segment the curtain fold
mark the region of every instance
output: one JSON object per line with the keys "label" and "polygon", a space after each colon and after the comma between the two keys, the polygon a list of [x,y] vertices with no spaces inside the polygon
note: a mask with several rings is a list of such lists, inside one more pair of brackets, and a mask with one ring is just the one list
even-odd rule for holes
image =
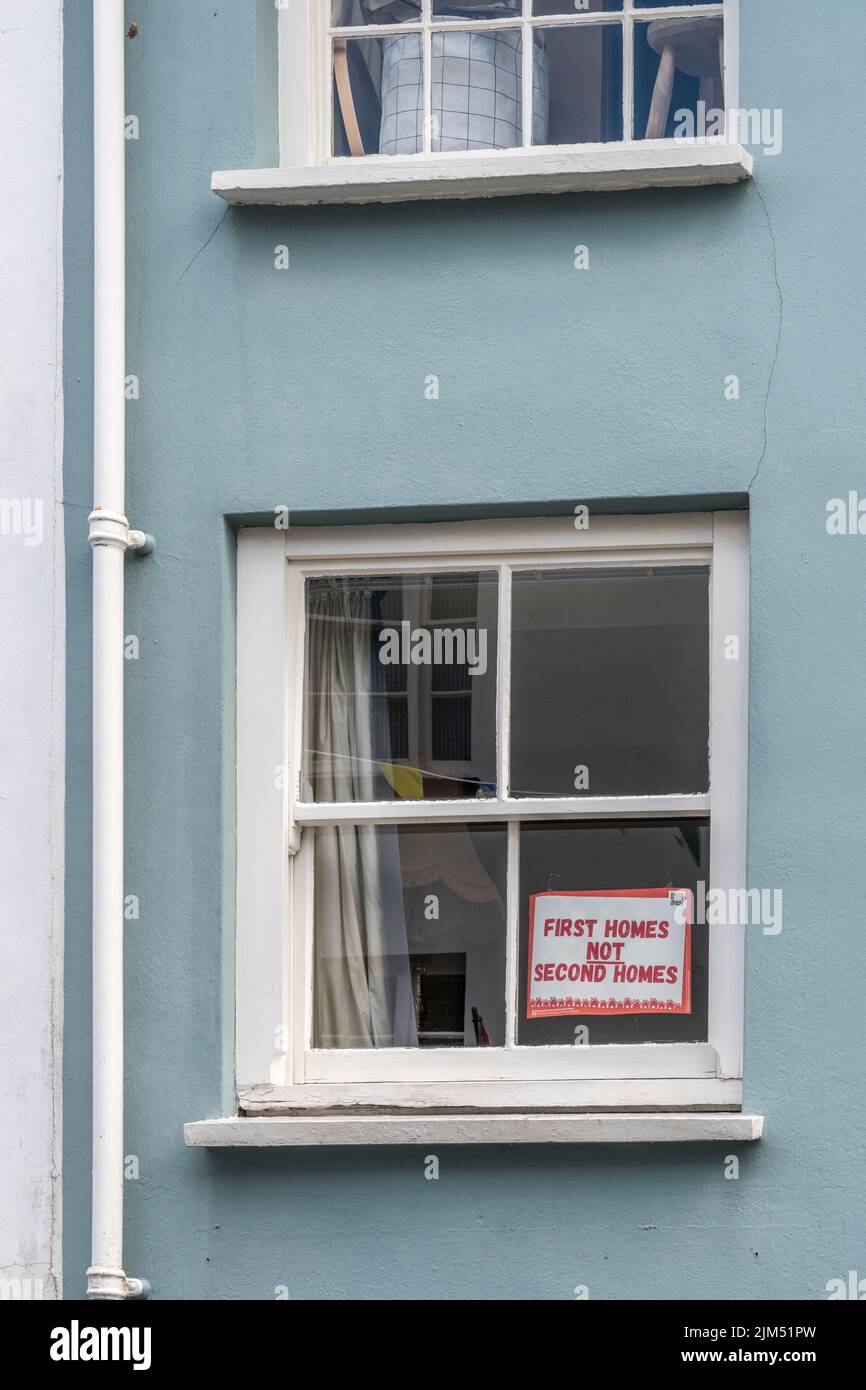
{"label": "curtain fold", "polygon": [[[417,1046],[417,1034],[400,874],[399,848],[396,827],[361,826],[317,828],[315,853],[314,1012],[313,1045],[319,1047]],[[317,801],[367,801],[377,799],[378,761],[388,761],[390,750],[381,665],[373,654],[379,627],[378,601],[371,593],[341,581],[317,581],[310,586],[308,667],[314,796]]]}

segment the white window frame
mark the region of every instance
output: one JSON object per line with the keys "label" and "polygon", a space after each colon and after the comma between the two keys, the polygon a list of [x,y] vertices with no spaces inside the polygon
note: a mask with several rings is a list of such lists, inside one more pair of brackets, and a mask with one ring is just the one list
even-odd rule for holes
{"label": "white window frame", "polygon": [[[284,168],[310,168],[402,165],[407,160],[439,169],[469,157],[478,164],[478,154],[463,152],[441,154],[431,151],[431,121],[424,121],[424,151],[404,157],[373,154],[362,156],[335,156],[332,152],[332,83],[328,48],[329,0],[288,0],[278,13],[279,161]],[[538,146],[531,143],[532,105],[523,101],[523,146],[510,150],[492,150],[483,159],[496,161],[517,156],[532,157],[540,166],[555,155],[612,152],[644,153],[651,160],[662,160],[664,150],[683,149],[683,139],[636,140],[634,136],[634,27],[641,22],[680,17],[724,18],[724,103],[728,111],[740,105],[740,0],[719,0],[715,3],[646,8],[637,0],[623,0],[623,10],[571,13],[563,0],[563,16],[532,15],[532,0],[523,0],[523,16],[517,21],[523,29],[523,92],[532,91],[532,29],[551,28],[566,21],[570,25],[616,25],[623,29],[623,140]],[[431,17],[431,0],[424,0],[423,13],[417,24],[366,26],[338,29],[342,36],[367,36],[420,31],[430,73],[430,34],[450,26]],[[514,17],[470,21],[473,29],[514,29]],[[430,106],[430,80],[425,81],[425,103]]]}
{"label": "white window frame", "polygon": [[[330,30],[330,0],[289,0],[278,16],[279,124],[281,165],[322,165],[383,159],[392,160],[394,156],[333,156],[332,83],[328,37]],[[465,27],[485,31],[521,27],[523,66],[523,115],[523,152],[592,151],[602,142],[541,146],[532,145],[532,30],[562,25],[617,26],[623,30],[623,141],[606,143],[619,146],[645,145],[634,136],[634,24],[687,16],[724,18],[724,85],[726,109],[738,107],[739,31],[739,0],[718,0],[714,3],[675,5],[648,8],[636,0],[623,0],[622,11],[571,12],[564,0],[561,16],[532,15],[532,0],[523,0],[522,17],[506,16],[499,19],[466,21]],[[431,12],[431,0],[423,0],[419,22],[340,28],[337,32],[344,37],[367,37],[420,32],[427,59],[426,106],[430,103],[429,58],[432,32],[454,29],[454,21],[436,21]],[[424,150],[412,157],[443,158],[432,153],[430,120],[423,121]],[[675,141],[666,139],[649,143],[670,146]],[[492,151],[492,156],[508,155],[511,151]]]}
{"label": "white window frame", "polygon": [[[235,205],[307,205],[504,196],[543,192],[590,191],[735,183],[751,177],[754,162],[732,125],[724,135],[693,139],[672,138],[525,147],[494,151],[420,152],[409,155],[334,156],[330,152],[332,109],[325,0],[275,0],[280,6],[277,17],[279,133],[279,167],[219,170],[213,173],[210,187],[221,197]],[[721,0],[715,6],[673,6],[646,10],[635,0],[625,0],[625,11],[573,15],[579,23],[625,23],[623,89],[626,137],[631,137],[633,97],[633,22],[693,13],[706,16],[721,12],[724,17],[724,79],[726,111],[739,111],[739,0]],[[524,14],[519,21],[527,29],[557,22],[554,17]],[[480,28],[514,27],[514,21],[478,21]],[[524,44],[524,66],[531,64],[531,45]],[[528,102],[523,116],[528,130],[531,117]],[[433,25],[425,19],[424,30],[427,41]]]}
{"label": "white window frame", "polygon": [[[535,818],[586,819],[692,815],[710,818],[710,887],[745,888],[747,754],[748,522],[745,511],[646,517],[594,517],[588,530],[576,530],[572,519],[393,526],[241,530],[238,543],[236,1072],[239,1110],[250,1113],[352,1106],[497,1109],[515,1107],[617,1110],[656,1108],[738,1110],[742,1101],[744,927],[710,930],[708,1036],[707,1043],[564,1046],[516,1046],[518,907],[516,892],[508,900],[507,1018],[511,1037],[501,1049],[310,1049],[312,1006],[312,837],[304,828],[326,823],[507,819],[510,871],[516,872],[519,822]],[[318,574],[400,573],[499,568],[500,577],[498,786],[508,786],[510,568],[644,567],[651,564],[669,567],[707,564],[710,574],[710,791],[705,795],[389,802],[366,806],[299,802],[304,646],[304,580]],[[725,638],[738,636],[740,659],[725,659]]]}

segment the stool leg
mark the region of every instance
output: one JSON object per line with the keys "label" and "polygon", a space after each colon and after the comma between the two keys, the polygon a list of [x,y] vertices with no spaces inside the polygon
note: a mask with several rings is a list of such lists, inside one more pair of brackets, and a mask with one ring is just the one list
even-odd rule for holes
{"label": "stool leg", "polygon": [[666,45],[661,56],[646,131],[646,139],[663,138],[666,129],[670,108],[675,71],[675,51],[673,45]]}
{"label": "stool leg", "polygon": [[711,77],[702,77],[699,81],[699,99],[705,103],[705,111],[707,114],[715,107],[715,90],[716,88],[715,79]]}

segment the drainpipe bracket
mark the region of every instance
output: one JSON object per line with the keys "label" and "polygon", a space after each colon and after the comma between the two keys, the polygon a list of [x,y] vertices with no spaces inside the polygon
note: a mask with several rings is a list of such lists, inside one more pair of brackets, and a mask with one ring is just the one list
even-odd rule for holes
{"label": "drainpipe bracket", "polygon": [[153,537],[142,531],[131,529],[127,519],[123,514],[106,508],[97,507],[89,514],[89,543],[94,547],[101,545],[116,547],[125,552],[130,550],[140,554],[150,554],[154,545]]}
{"label": "drainpipe bracket", "polygon": [[142,556],[150,554],[153,551],[155,542],[153,536],[140,530],[135,530],[131,529],[128,533],[128,548],[135,553]]}
{"label": "drainpipe bracket", "polygon": [[146,1298],[150,1291],[150,1284],[145,1280],[127,1276],[122,1269],[102,1266],[90,1266],[87,1271],[87,1296],[89,1300],[118,1301]]}

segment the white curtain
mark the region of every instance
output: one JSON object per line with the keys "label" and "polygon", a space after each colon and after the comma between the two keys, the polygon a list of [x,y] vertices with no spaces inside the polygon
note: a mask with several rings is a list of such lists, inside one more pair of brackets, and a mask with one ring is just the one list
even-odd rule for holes
{"label": "white curtain", "polygon": [[[397,831],[394,827],[353,826],[316,828],[314,1045],[321,1047],[417,1046],[417,1033],[403,904]],[[382,668],[372,655],[378,629],[376,601],[371,594],[345,580],[314,582],[310,589],[308,661],[309,717],[314,794],[317,802],[377,800],[378,762],[390,760],[385,703],[376,696],[382,688]]]}

